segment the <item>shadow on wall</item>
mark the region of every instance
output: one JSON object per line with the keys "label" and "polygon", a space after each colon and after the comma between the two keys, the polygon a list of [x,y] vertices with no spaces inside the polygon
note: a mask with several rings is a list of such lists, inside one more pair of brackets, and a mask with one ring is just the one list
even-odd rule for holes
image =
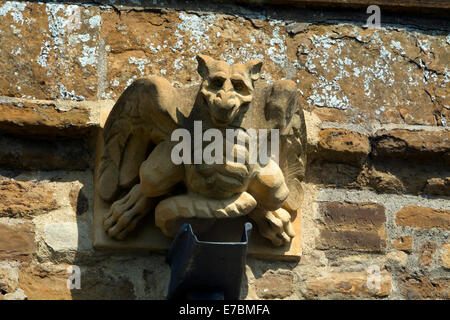
{"label": "shadow on wall", "polygon": [[[72,284],[74,288],[70,290],[71,298],[75,300],[96,299],[119,299],[123,300],[134,299],[165,299],[169,282],[170,269],[165,260],[165,255],[147,252],[136,252],[106,251],[93,248],[94,226],[94,170],[90,169],[86,174],[85,180],[77,198],[77,206],[83,207],[83,195],[88,199],[89,209],[83,213],[81,209],[76,211],[78,238],[77,249],[72,264],[80,268],[80,288],[76,289],[76,273],[73,274]],[[92,147],[92,152],[94,155],[96,149]]]}
{"label": "shadow on wall", "polygon": [[[23,239],[31,243],[11,243],[12,251],[21,253],[12,258],[6,248],[6,259],[16,259],[21,263],[17,265],[18,282],[4,290],[0,294],[13,294],[15,289],[21,289],[29,300],[47,299],[164,299],[167,291],[170,271],[163,255],[144,253],[123,253],[98,251],[93,248],[93,151],[96,147],[89,143],[96,134],[92,132],[81,139],[72,139],[48,137],[36,139],[26,135],[1,135],[0,142],[7,144],[6,155],[0,153],[0,188],[3,198],[0,210],[0,226],[4,224],[13,226],[19,221],[29,227],[31,236]],[[71,266],[75,272],[72,276],[72,289],[67,288],[70,275],[67,269]],[[80,289],[76,289],[78,272],[80,270],[79,279]],[[0,251],[0,260],[4,259],[4,249]]]}
{"label": "shadow on wall", "polygon": [[[166,263],[164,254],[136,252],[111,252],[93,249],[93,213],[94,206],[93,163],[94,145],[88,145],[81,141],[75,150],[83,150],[83,153],[60,153],[45,148],[39,149],[49,157],[57,158],[63,162],[69,158],[75,162],[80,157],[86,157],[88,166],[67,169],[62,166],[48,166],[43,170],[37,166],[23,166],[24,157],[16,159],[14,163],[2,163],[1,180],[16,194],[8,196],[11,211],[18,205],[21,214],[26,212],[22,204],[27,204],[30,214],[22,219],[33,223],[35,235],[35,249],[28,259],[22,262],[18,269],[18,286],[30,300],[43,299],[72,299],[76,300],[97,299],[165,299],[170,278],[170,268]],[[244,277],[241,289],[241,297],[257,298],[248,287],[248,282],[261,277],[268,268],[278,269],[277,265],[251,259],[249,266],[253,273],[249,278]],[[34,140],[22,136],[13,141],[24,141],[31,145],[43,145],[47,144],[70,145],[64,140]],[[85,141],[93,141],[96,131],[85,137]],[[8,148],[14,151],[14,144],[10,143]],[[12,169],[19,163],[21,169]],[[72,288],[68,288],[68,281]]]}

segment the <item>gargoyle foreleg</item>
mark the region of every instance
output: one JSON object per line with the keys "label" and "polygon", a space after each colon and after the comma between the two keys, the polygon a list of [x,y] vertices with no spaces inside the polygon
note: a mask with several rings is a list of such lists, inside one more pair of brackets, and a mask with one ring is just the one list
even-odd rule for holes
{"label": "gargoyle foreleg", "polygon": [[140,178],[141,192],[148,197],[157,197],[165,194],[175,185],[183,180],[185,171],[184,170],[184,164],[176,165],[171,160],[171,154],[173,147],[176,142],[167,141],[159,143],[151,153],[147,159],[142,164],[140,168]]}
{"label": "gargoyle foreleg", "polygon": [[125,238],[136,226],[143,217],[152,210],[156,203],[153,198],[166,194],[172,187],[183,179],[184,173],[184,167],[181,165],[175,165],[170,159],[170,155],[172,148],[172,143],[168,141],[158,144],[148,157],[142,164],[140,168],[140,183],[135,185],[127,195],[113,203],[108,213],[104,219],[104,228],[110,237],[115,238],[120,240]]}
{"label": "gargoyle foreleg", "polygon": [[112,204],[110,209],[104,218],[103,225],[104,229],[108,234],[112,238],[123,240],[130,232],[134,230],[139,221],[156,205],[155,199],[144,196],[140,190],[140,184],[137,184],[123,197]]}
{"label": "gargoyle foreleg", "polygon": [[258,206],[267,210],[276,210],[282,206],[289,193],[283,174],[283,173],[277,163],[272,160],[265,166],[258,169],[256,174],[250,182],[248,189],[248,192],[256,199]]}
{"label": "gargoyle foreleg", "polygon": [[289,193],[289,191],[286,185],[282,171],[274,161],[270,160],[268,164],[260,169],[249,185],[248,192],[257,200],[257,208],[248,215],[258,225],[258,230],[262,236],[270,240],[274,245],[278,246],[289,243],[295,235],[291,222],[291,217],[288,211],[282,208],[283,204]]}

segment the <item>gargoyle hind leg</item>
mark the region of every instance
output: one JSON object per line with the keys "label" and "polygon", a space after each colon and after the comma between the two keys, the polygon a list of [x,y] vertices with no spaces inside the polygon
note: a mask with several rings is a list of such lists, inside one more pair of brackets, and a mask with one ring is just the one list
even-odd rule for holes
{"label": "gargoyle hind leg", "polygon": [[291,222],[291,216],[288,211],[282,208],[283,204],[289,193],[289,191],[286,185],[282,171],[274,161],[272,159],[266,166],[262,167],[250,183],[248,191],[257,201],[257,208],[248,215],[257,224],[259,233],[264,237],[270,240],[274,245],[279,246],[290,243],[291,240],[295,235]]}
{"label": "gargoyle hind leg", "polygon": [[273,211],[267,210],[258,207],[248,215],[257,224],[259,233],[265,238],[271,241],[275,246],[279,246],[290,243],[295,234],[291,221],[291,216],[288,211],[282,208]]}
{"label": "gargoyle hind leg", "polygon": [[140,183],[134,186],[127,195],[113,203],[109,211],[104,218],[104,229],[110,237],[120,240],[125,238],[130,232],[134,230],[139,221],[156,205],[154,198],[166,194],[172,187],[183,179],[184,175],[184,169],[183,165],[176,165],[172,162],[170,157],[173,143],[169,141],[158,144],[148,157],[142,164],[140,168]]}

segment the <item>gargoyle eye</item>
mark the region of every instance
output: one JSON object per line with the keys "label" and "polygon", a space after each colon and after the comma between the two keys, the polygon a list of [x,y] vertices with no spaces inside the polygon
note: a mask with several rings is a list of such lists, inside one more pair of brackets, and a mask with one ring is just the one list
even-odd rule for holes
{"label": "gargoyle eye", "polygon": [[233,88],[239,93],[243,95],[247,95],[250,94],[249,90],[245,83],[241,80],[231,80],[232,82]]}
{"label": "gargoyle eye", "polygon": [[222,87],[225,81],[225,79],[220,77],[215,77],[211,79],[209,83],[209,87],[212,89],[218,90],[219,89]]}

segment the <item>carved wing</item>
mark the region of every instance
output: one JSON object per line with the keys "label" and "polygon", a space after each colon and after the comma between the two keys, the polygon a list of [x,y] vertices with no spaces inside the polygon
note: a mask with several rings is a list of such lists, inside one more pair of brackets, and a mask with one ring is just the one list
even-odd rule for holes
{"label": "carved wing", "polygon": [[306,169],[307,159],[306,146],[307,142],[306,137],[306,128],[303,111],[300,105],[297,94],[297,89],[295,83],[290,80],[282,80],[274,82],[265,107],[265,112],[266,120],[277,122],[276,127],[280,129],[280,160],[279,164],[285,178],[286,183],[290,192],[285,204],[289,210],[294,211],[298,209],[302,201],[303,193],[301,182],[304,178]]}
{"label": "carved wing", "polygon": [[98,181],[97,187],[100,196],[104,201],[112,202],[119,198],[139,181],[139,167],[154,147],[160,142],[170,138],[172,131],[177,128],[177,110],[176,105],[177,93],[167,80],[159,77],[153,77],[148,79],[141,79],[136,81],[124,91],[114,106],[106,121],[103,133],[103,148],[97,173]]}

